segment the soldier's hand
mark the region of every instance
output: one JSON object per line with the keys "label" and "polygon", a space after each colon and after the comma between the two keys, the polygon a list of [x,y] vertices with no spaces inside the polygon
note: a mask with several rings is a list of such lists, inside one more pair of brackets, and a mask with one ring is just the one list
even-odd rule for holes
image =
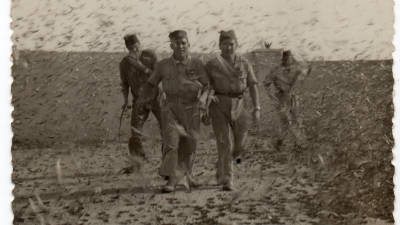
{"label": "soldier's hand", "polygon": [[122,106],[121,109],[124,110],[127,108],[128,104],[126,101]]}
{"label": "soldier's hand", "polygon": [[145,74],[151,74],[152,72],[152,70],[148,68],[145,69]]}
{"label": "soldier's hand", "polygon": [[213,95],[209,97],[211,99],[211,103],[212,102],[218,103],[219,101],[218,97],[215,95]]}
{"label": "soldier's hand", "polygon": [[128,97],[124,97],[124,102],[121,108],[122,108],[123,111],[126,107],[127,109],[128,103]]}
{"label": "soldier's hand", "polygon": [[167,99],[166,94],[165,92],[161,92],[160,97],[161,101],[166,101],[166,97]]}
{"label": "soldier's hand", "polygon": [[210,117],[206,114],[204,114],[201,116],[201,120],[204,125],[209,126],[211,123]]}

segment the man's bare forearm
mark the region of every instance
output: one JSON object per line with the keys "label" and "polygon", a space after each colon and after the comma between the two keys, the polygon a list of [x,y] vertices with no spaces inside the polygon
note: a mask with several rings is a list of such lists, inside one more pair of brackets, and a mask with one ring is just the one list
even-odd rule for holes
{"label": "man's bare forearm", "polygon": [[125,102],[127,102],[129,94],[129,86],[122,84],[121,85],[121,92],[123,96]]}
{"label": "man's bare forearm", "polygon": [[254,108],[255,109],[261,110],[260,109],[259,94],[258,87],[255,83],[254,85],[250,86],[249,91],[250,89],[250,97],[251,97]]}

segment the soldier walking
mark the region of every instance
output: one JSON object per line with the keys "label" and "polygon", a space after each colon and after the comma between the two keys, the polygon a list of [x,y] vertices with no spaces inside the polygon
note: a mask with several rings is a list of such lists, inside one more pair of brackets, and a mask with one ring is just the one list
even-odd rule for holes
{"label": "soldier walking", "polygon": [[182,30],[177,30],[170,33],[169,36],[171,42],[170,46],[173,51],[173,55],[159,62],[144,89],[143,98],[142,102],[145,103],[155,95],[154,91],[161,81],[166,98],[162,108],[162,114],[163,158],[161,167],[159,171],[160,175],[168,177],[168,183],[163,187],[162,191],[166,193],[173,192],[177,184],[183,179],[188,188],[199,186],[192,176],[192,170],[201,120],[200,109],[204,103],[199,100],[204,98],[203,96],[208,95],[208,79],[204,65],[199,59],[193,58],[189,55],[190,44],[186,32]]}
{"label": "soldier walking", "polygon": [[289,51],[284,51],[282,55],[281,64],[277,69],[271,72],[271,75],[267,76],[263,83],[271,100],[279,116],[279,125],[278,134],[274,144],[277,150],[285,146],[281,145],[290,145],[288,147],[306,147],[306,136],[301,123],[298,120],[296,113],[297,104],[296,99],[292,91],[292,89],[296,82],[299,76],[307,76],[311,70],[310,66],[301,65],[297,62]]}
{"label": "soldier walking", "polygon": [[[128,55],[124,57],[120,63],[120,73],[122,92],[124,99],[123,110],[127,107],[128,103],[129,90],[131,91],[132,97],[132,109],[130,125],[131,125],[131,135],[128,146],[131,159],[140,158],[135,162],[141,162],[143,158],[147,158],[143,149],[142,142],[142,134],[141,134],[143,126],[151,111],[161,126],[161,114],[160,105],[156,96],[146,104],[138,104],[139,93],[143,86],[147,81],[154,68],[154,66],[157,60],[156,56],[153,51],[149,50],[141,51],[141,44],[136,34],[129,34],[124,37],[126,48],[130,51]],[[130,173],[133,167],[128,167],[125,172]]]}
{"label": "soldier walking", "polygon": [[256,78],[251,65],[246,59],[235,53],[238,43],[236,36],[233,30],[221,31],[219,39],[219,46],[222,53],[209,61],[206,66],[210,81],[211,87],[215,93],[214,100],[211,104],[209,110],[213,129],[216,136],[218,153],[217,172],[217,180],[218,184],[222,185],[223,190],[229,191],[234,190],[232,166],[233,160],[236,159],[240,164],[240,156],[245,150],[245,146],[250,123],[248,114],[244,108],[244,94],[248,88],[250,91],[250,95],[254,107],[253,114],[254,122],[258,123],[260,116],[260,110],[259,97]]}

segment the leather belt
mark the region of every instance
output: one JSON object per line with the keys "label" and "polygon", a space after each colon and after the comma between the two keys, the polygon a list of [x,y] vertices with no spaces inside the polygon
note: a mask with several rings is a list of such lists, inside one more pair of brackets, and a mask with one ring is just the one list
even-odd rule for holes
{"label": "leather belt", "polygon": [[167,94],[166,97],[167,101],[178,103],[195,103],[197,99],[198,98],[191,98],[186,96],[174,94]]}
{"label": "leather belt", "polygon": [[216,95],[227,96],[225,97],[236,98],[243,98],[244,93],[243,92],[239,93],[227,93],[215,92]]}

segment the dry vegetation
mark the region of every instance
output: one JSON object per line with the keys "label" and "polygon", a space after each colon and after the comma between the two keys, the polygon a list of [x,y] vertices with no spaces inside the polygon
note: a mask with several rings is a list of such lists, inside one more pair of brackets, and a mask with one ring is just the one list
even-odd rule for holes
{"label": "dry vegetation", "polygon": [[[32,190],[38,189],[45,205],[51,212],[38,212],[46,221],[53,220],[54,224],[94,224],[99,223],[128,224],[134,221],[145,221],[149,224],[174,224],[174,218],[187,219],[187,224],[233,223],[244,224],[267,222],[271,224],[360,224],[367,216],[392,221],[393,199],[393,169],[391,165],[393,140],[391,131],[393,114],[391,61],[356,61],[310,62],[313,71],[307,76],[300,76],[293,88],[297,103],[294,110],[305,131],[306,145],[300,148],[294,144],[295,138],[289,136],[283,148],[276,150],[272,146],[277,124],[277,116],[265,92],[261,88],[263,109],[262,121],[257,131],[253,130],[244,164],[237,168],[239,192],[231,194],[219,192],[211,182],[203,190],[188,194],[179,192],[172,196],[156,194],[162,182],[156,175],[156,168],[159,162],[159,138],[152,137],[159,132],[152,119],[144,132],[149,135],[146,144],[154,160],[141,175],[122,176],[116,173],[123,165],[125,151],[117,148],[118,123],[121,101],[117,65],[124,54],[118,53],[63,53],[32,51],[23,51],[18,54],[13,69],[14,82],[12,88],[14,110],[13,177],[16,199],[12,205],[16,216],[15,224],[29,224],[41,217],[34,215],[32,205],[28,199],[40,205]],[[203,129],[203,140],[200,145],[195,174],[205,181],[213,180],[215,155],[215,144],[207,129]],[[262,79],[269,73],[265,68],[277,65],[275,52],[268,56],[250,53],[248,57],[255,65],[258,78]],[[123,141],[127,138],[129,126],[123,125]],[[57,159],[62,159],[59,163],[63,176],[57,175]],[[124,121],[130,120],[128,114]],[[164,215],[161,219],[155,215]]]}

